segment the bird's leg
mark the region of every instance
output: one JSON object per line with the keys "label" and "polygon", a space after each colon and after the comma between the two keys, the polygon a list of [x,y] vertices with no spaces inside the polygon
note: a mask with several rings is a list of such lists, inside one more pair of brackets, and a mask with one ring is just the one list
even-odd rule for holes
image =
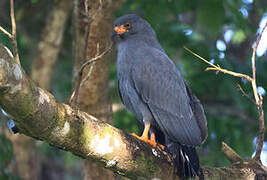
{"label": "bird's leg", "polygon": [[132,133],[132,137],[133,136],[141,140],[150,144],[155,147],[157,146],[157,144],[154,137],[154,140],[150,140],[148,139],[148,135],[151,124],[149,123],[144,125],[146,126],[145,127],[141,137],[137,135],[134,133]]}
{"label": "bird's leg", "polygon": [[152,141],[156,142],[156,137],[154,132],[151,132],[150,139]]}
{"label": "bird's leg", "polygon": [[153,142],[162,149],[164,150],[165,147],[162,145],[161,144],[157,144],[156,137],[156,136],[154,132],[151,132],[150,139],[152,142]]}

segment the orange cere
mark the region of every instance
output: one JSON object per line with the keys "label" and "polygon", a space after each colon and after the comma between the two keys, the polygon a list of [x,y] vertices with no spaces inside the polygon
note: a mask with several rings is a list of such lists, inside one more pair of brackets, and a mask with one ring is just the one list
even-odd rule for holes
{"label": "orange cere", "polygon": [[120,35],[126,32],[128,32],[128,31],[122,24],[120,27],[116,26],[115,28],[114,26],[114,29],[117,33],[118,34]]}

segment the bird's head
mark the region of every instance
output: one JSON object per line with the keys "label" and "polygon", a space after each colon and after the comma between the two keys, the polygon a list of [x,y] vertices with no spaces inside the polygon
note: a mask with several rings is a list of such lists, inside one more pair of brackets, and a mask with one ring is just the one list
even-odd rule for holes
{"label": "bird's head", "polygon": [[125,15],[115,20],[113,27],[113,30],[111,34],[111,39],[114,40],[116,36],[117,37],[121,40],[124,40],[137,35],[137,36],[141,37],[144,35],[156,36],[154,31],[149,24],[145,20],[138,16],[134,14],[127,14],[129,15]]}

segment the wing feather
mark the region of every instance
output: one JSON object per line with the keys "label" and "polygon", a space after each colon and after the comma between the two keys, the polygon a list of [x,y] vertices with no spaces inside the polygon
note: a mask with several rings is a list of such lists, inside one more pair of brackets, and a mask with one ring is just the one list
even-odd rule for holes
{"label": "wing feather", "polygon": [[141,54],[143,59],[138,59],[132,70],[132,78],[136,91],[147,105],[152,113],[155,120],[163,132],[169,136],[170,138],[183,144],[194,146],[200,145],[202,142],[201,135],[201,131],[190,105],[190,101],[183,78],[174,63],[162,52],[154,48],[147,47],[136,53]]}

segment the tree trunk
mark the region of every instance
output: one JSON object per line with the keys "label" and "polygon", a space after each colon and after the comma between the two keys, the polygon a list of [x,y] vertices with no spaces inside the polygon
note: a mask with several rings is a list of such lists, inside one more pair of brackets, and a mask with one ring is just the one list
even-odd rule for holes
{"label": "tree trunk", "polygon": [[49,90],[50,86],[50,82],[51,78],[58,55],[62,41],[65,23],[70,14],[73,5],[72,0],[60,0],[55,3],[54,7],[51,12],[46,19],[46,23],[45,27],[42,32],[40,41],[38,44],[37,52],[32,62],[31,77],[39,86],[45,89]]}
{"label": "tree trunk", "polygon": [[[97,53],[104,51],[110,43],[110,35],[113,19],[112,1],[103,1],[101,5],[98,0],[79,0],[75,9],[75,33],[76,37],[75,46],[75,66],[74,68],[75,76],[83,63],[87,60],[97,56]],[[108,81],[109,77],[109,67],[110,61],[107,57],[103,57],[100,61],[94,64],[90,76],[80,89],[78,97],[78,107],[82,110],[87,112],[93,115],[99,119],[103,120],[111,124],[112,122],[112,116],[111,101],[109,93]],[[84,160],[84,180],[92,180],[97,179],[99,180],[114,179],[114,173],[97,165],[97,164]],[[87,76],[90,67],[88,66],[84,71],[84,77]]]}

